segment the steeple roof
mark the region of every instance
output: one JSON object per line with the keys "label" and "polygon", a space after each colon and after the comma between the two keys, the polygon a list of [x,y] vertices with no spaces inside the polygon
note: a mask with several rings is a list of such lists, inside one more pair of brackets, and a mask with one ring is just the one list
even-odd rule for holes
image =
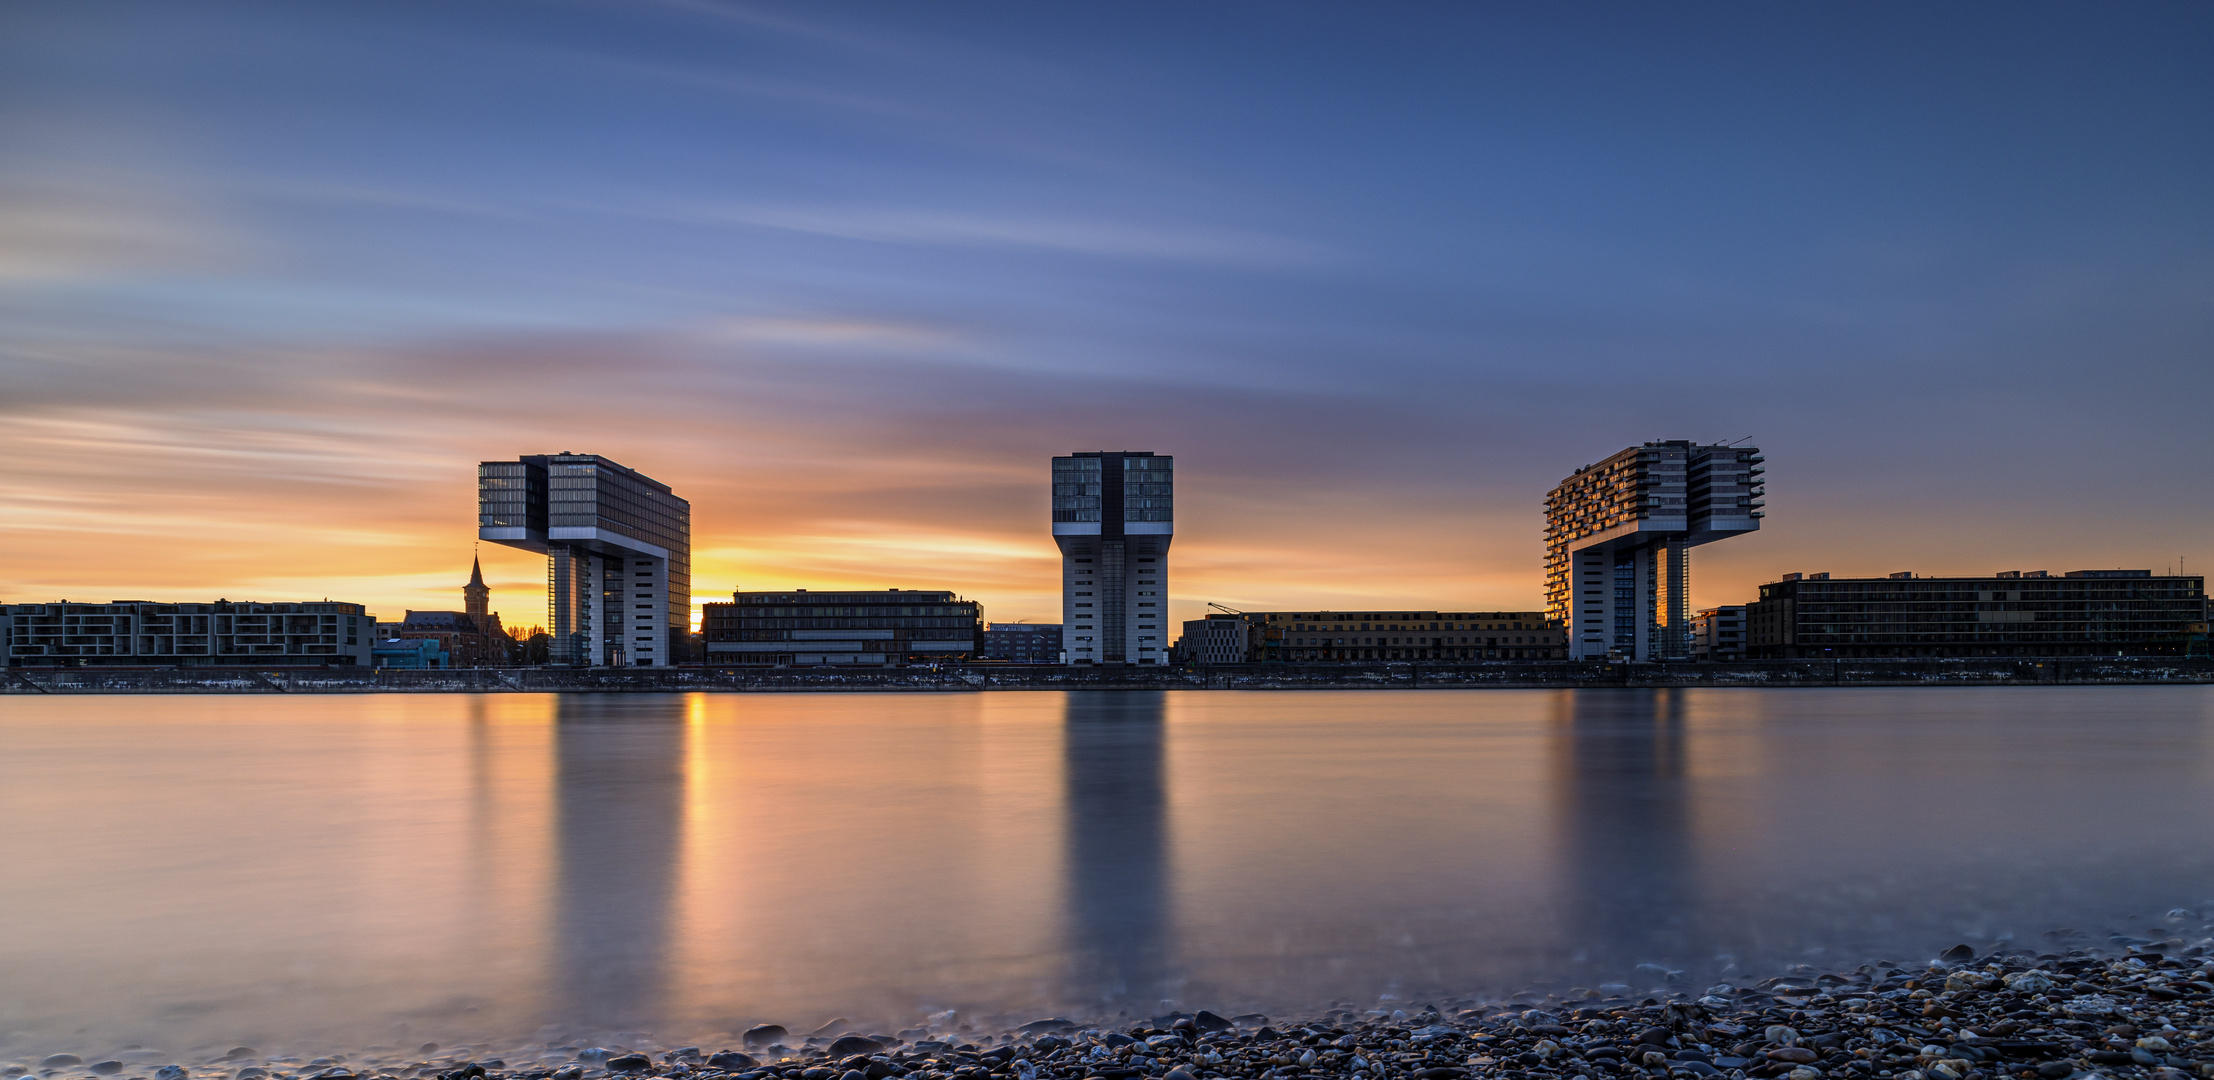
{"label": "steeple roof", "polygon": [[481,566],[479,560],[473,556],[472,563],[472,575],[468,585],[472,587],[483,587],[484,583],[481,574]]}

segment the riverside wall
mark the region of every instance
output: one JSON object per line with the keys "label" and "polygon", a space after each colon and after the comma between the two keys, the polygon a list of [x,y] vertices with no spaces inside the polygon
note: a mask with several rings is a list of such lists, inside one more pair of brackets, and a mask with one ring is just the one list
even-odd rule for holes
{"label": "riverside wall", "polygon": [[604,669],[494,668],[450,670],[372,670],[341,668],[8,668],[0,678],[0,695],[192,693],[761,692],[970,692],[992,690],[1279,690],[1709,687],[2000,686],[2214,684],[2214,658],[1767,661],[1708,664],[1622,664],[1571,662],[1333,665],[1260,665],[1150,669],[988,665],[849,670],[803,668],[770,670],[702,667]]}

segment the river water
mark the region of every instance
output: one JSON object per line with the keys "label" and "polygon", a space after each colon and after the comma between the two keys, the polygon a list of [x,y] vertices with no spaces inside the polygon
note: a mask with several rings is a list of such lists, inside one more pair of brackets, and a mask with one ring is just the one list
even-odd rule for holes
{"label": "river water", "polygon": [[839,1016],[889,1032],[950,1009],[977,1022],[1207,1008],[1228,1013],[1475,998],[1532,986],[1635,994],[1774,973],[1787,965],[1925,960],[1946,946],[2205,938],[2214,903],[2214,688],[2098,688],[666,695],[89,696],[0,698],[0,1062],[140,1046],[179,1056],[242,1042],[262,1049],[599,1038],[678,1046],[773,1021],[803,1032]]}

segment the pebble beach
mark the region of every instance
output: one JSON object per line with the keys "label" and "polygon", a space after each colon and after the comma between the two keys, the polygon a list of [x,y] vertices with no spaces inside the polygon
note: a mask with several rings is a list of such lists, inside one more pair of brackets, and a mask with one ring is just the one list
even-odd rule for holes
{"label": "pebble beach", "polygon": [[160,1051],[132,1050],[94,1061],[66,1051],[0,1067],[0,1076],[73,1080],[697,1080],[1471,1080],[2214,1080],[2214,963],[2202,946],[1979,955],[1963,945],[1924,965],[1867,964],[1851,970],[1798,969],[1754,983],[1624,996],[1620,986],[1516,995],[1495,1001],[1387,1002],[1365,1009],[1334,1007],[1303,1018],[1174,1012],[1142,1020],[1095,1024],[1053,1016],[990,1032],[946,1014],[894,1034],[861,1031],[840,1020],[800,1034],[775,1024],[752,1027],[724,1046],[658,1046],[645,1036],[593,1045],[544,1043],[494,1051],[479,1047],[374,1047],[357,1056],[265,1056],[245,1045],[192,1062],[158,1060]]}

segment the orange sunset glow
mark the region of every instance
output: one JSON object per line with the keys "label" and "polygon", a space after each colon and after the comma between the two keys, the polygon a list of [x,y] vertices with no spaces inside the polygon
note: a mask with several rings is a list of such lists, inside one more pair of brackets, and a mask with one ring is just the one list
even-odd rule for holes
{"label": "orange sunset glow", "polygon": [[[2203,191],[2166,164],[1989,123],[1977,101],[1877,139],[1862,125],[1778,142],[1726,64],[1674,92],[1523,98],[1517,64],[1464,66],[1438,87],[1384,64],[1357,89],[1306,82],[1322,65],[1191,67],[1142,43],[1081,55],[1000,43],[935,28],[743,17],[709,7],[660,9],[619,33],[550,19],[525,36],[365,10],[261,28],[285,44],[232,56],[227,20],[144,21],[96,33],[57,15],[16,24],[0,201],[0,600],[351,600],[381,615],[456,607],[474,548],[475,463],[565,450],[604,455],[669,484],[692,504],[695,605],[740,588],[946,588],[982,602],[990,621],[1059,620],[1047,461],[1076,450],[1151,450],[1178,459],[1173,618],[1207,609],[1539,608],[1544,493],[1575,469],[1647,439],[1750,440],[1768,454],[1768,516],[1758,534],[1693,556],[1693,603],[1738,603],[1785,571],[1986,573],[2005,568],[2168,567],[2206,555],[2207,503],[2176,488],[2208,454]],[[494,608],[517,629],[546,621],[541,558],[485,544]],[[2071,186],[2038,186],[2025,159],[2113,166]],[[1124,97],[1165,70],[1190,80],[1163,105]],[[2010,139],[2005,152],[1966,154],[1954,128]],[[1618,133],[1707,148],[1681,160]],[[378,49],[424,58],[402,81]],[[1838,100],[1809,88],[1794,117]],[[2129,153],[2196,153],[2164,138]],[[692,44],[733,53],[677,60]]]}

